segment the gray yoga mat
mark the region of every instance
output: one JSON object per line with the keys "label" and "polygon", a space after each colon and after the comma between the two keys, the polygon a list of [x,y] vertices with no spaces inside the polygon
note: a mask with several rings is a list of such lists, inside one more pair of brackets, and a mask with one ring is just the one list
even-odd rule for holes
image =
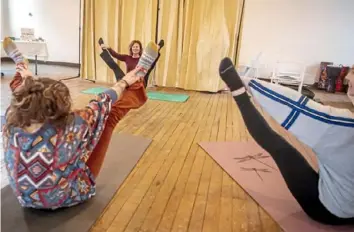
{"label": "gray yoga mat", "polygon": [[53,211],[49,211],[30,209],[25,209],[20,206],[11,189],[8,185],[1,190],[1,232],[84,232],[89,231],[92,226],[99,217],[125,179],[138,162],[142,155],[151,143],[151,139],[125,134],[113,134],[107,153],[106,158],[100,174],[97,180],[97,189],[96,196],[90,200],[80,205],[74,207]]}

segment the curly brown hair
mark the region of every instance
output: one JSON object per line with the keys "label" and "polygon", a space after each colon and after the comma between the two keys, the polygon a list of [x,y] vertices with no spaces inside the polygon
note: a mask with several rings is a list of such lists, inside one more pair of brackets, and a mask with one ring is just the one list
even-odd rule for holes
{"label": "curly brown hair", "polygon": [[143,52],[143,50],[142,43],[138,40],[133,40],[129,45],[129,53],[131,57],[133,55],[132,48],[134,44],[138,44],[140,48],[139,56],[141,56]]}
{"label": "curly brown hair", "polygon": [[13,92],[10,106],[7,111],[6,120],[5,131],[12,127],[17,127],[22,128],[30,126],[33,123],[49,123],[57,127],[64,126],[73,118],[70,115],[72,102],[69,89],[64,83],[48,78],[42,78],[36,79],[32,77],[27,77],[19,87]]}

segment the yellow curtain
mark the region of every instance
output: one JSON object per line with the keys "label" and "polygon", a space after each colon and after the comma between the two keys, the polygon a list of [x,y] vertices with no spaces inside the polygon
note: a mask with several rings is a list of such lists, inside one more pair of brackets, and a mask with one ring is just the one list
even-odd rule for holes
{"label": "yellow curtain", "polygon": [[[225,87],[218,74],[218,64],[223,57],[228,56],[235,60],[237,39],[241,23],[241,11],[244,0],[160,0],[159,23],[158,39],[165,39],[165,46],[162,50],[162,54],[156,68],[156,73],[152,77],[158,86],[177,87],[189,90],[194,90],[215,92]],[[100,37],[115,50],[121,53],[128,53],[128,43],[134,39],[141,40],[144,45],[155,39],[157,11],[157,0],[85,0],[83,4],[83,11],[84,15],[83,26],[82,61],[81,72],[83,78],[108,83],[114,82],[114,75],[101,59],[99,55],[101,51],[97,42]],[[119,64],[124,71],[125,64]]]}
{"label": "yellow curtain", "polygon": [[212,0],[164,0],[160,2],[159,25],[158,37],[166,41],[166,46],[162,51],[162,55],[157,65],[157,69],[155,75],[155,81],[157,85],[171,87],[177,87],[189,90],[194,90],[216,92],[223,88],[224,84],[220,79],[218,73],[219,62],[223,57],[227,56],[234,60],[236,53],[237,34],[240,27],[242,5],[245,0],[222,0],[218,1]]}
{"label": "yellow curtain", "polygon": [[[101,36],[105,43],[118,52],[124,54],[128,54],[128,46],[131,40],[136,39],[140,40],[144,46],[150,41],[155,39],[157,7],[157,0],[84,0],[83,5],[82,60],[81,71],[81,77],[85,79],[94,80],[97,82],[113,83],[115,79],[113,73],[101,59],[99,55],[101,50],[98,44],[98,40]],[[124,64],[119,64],[124,72],[126,69]]]}
{"label": "yellow curtain", "polygon": [[239,61],[240,55],[239,55],[241,50],[242,42],[241,44],[242,39],[242,35],[244,23],[244,14],[245,4],[246,4],[244,0],[242,1],[241,1],[239,6],[240,8],[239,14],[237,18],[239,24],[238,33],[238,39],[236,42],[236,48],[237,48],[235,60],[235,65],[239,65]]}

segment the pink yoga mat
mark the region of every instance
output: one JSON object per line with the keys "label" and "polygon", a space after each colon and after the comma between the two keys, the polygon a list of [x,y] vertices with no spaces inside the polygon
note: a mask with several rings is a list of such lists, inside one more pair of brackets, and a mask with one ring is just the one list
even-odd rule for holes
{"label": "pink yoga mat", "polygon": [[246,191],[256,201],[266,210],[281,227],[285,232],[296,232],[300,231],[307,232],[350,232],[354,231],[354,227],[332,226],[327,226],[316,222],[309,218],[302,210],[291,194],[275,163],[268,153],[254,142],[213,142],[211,143],[203,142],[198,144]]}

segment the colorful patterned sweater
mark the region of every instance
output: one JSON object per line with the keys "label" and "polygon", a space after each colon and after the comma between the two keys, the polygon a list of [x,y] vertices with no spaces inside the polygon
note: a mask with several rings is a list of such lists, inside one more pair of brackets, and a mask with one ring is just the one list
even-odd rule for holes
{"label": "colorful patterned sweater", "polygon": [[[26,132],[20,128],[10,128],[9,136],[4,138],[5,163],[9,178],[9,183],[20,203],[24,207],[51,209],[73,206],[89,199],[95,195],[95,179],[86,164],[104,129],[106,120],[111,109],[111,105],[113,101],[117,100],[117,96],[114,90],[111,89],[99,95],[96,100],[92,100],[85,109],[72,112],[74,118],[73,122],[68,125],[64,128],[58,129],[49,124],[45,124],[35,132],[31,133]],[[11,85],[12,89],[19,85]]]}

